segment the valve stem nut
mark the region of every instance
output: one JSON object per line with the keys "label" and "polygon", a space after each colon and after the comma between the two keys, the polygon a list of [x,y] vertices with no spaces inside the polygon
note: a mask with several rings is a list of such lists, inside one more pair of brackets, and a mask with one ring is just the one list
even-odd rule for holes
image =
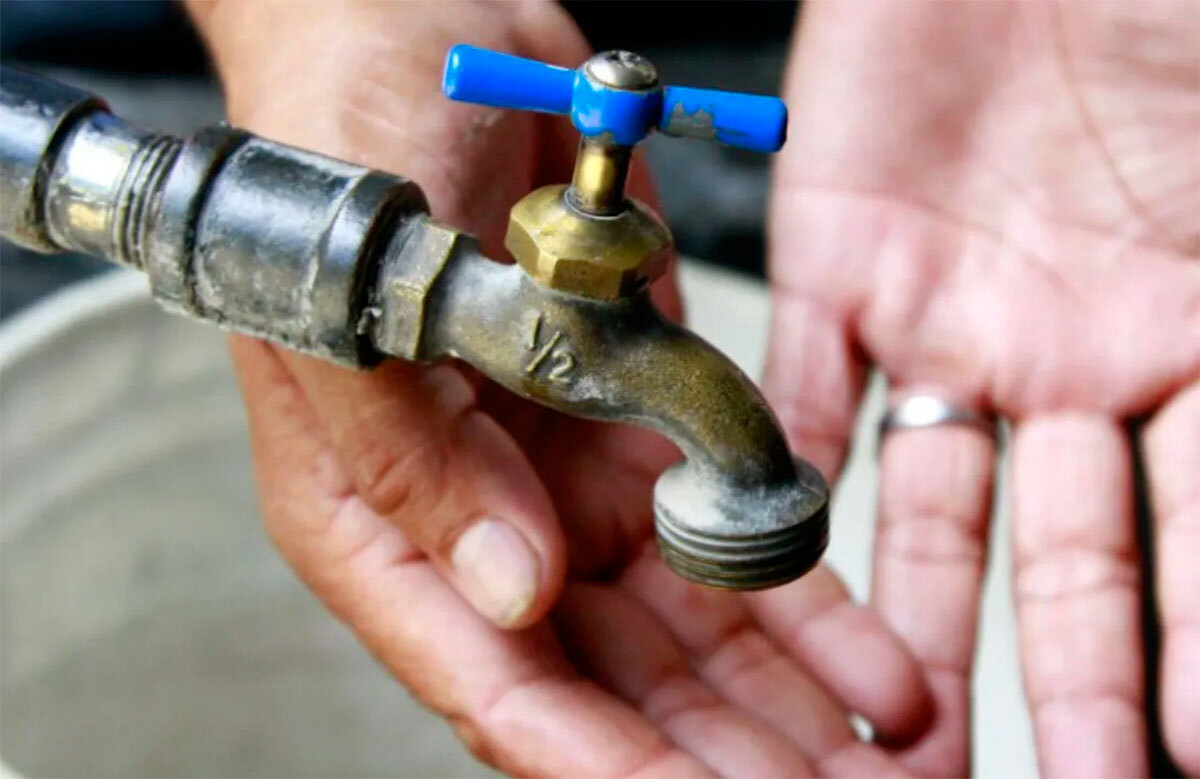
{"label": "valve stem nut", "polygon": [[601,300],[614,300],[631,294],[661,276],[668,264],[673,244],[669,231],[657,216],[643,204],[630,200],[622,211],[610,217],[598,217],[581,212],[569,203],[564,185],[553,185],[533,191],[511,209],[505,244],[519,265],[536,281],[554,290]]}

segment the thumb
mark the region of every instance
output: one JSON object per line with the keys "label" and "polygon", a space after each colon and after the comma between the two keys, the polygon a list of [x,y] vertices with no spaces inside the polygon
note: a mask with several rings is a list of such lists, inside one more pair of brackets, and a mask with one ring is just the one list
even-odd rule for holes
{"label": "thumb", "polygon": [[[399,526],[411,543],[427,555],[448,582],[482,615],[501,627],[521,628],[540,620],[560,592],[566,567],[564,540],[551,501],[525,455],[505,430],[477,407],[474,387],[452,365],[427,366],[390,362],[370,373],[359,373],[240,338],[231,347],[250,416],[261,420],[270,416],[268,381],[278,382],[281,373],[295,382],[329,441],[353,491],[369,509]],[[287,437],[267,438],[273,446],[288,446]],[[256,451],[256,458],[273,457],[270,451]],[[273,379],[267,361],[275,362]]]}

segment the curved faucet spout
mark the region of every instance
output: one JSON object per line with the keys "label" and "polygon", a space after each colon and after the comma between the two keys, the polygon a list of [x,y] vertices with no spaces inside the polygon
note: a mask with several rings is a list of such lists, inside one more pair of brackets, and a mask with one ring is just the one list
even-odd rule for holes
{"label": "curved faucet spout", "polygon": [[430,356],[452,355],[467,362],[516,393],[575,416],[632,423],[654,429],[672,439],[695,466],[710,474],[745,485],[765,485],[792,479],[795,472],[785,441],[771,412],[752,382],[727,358],[695,334],[663,318],[644,293],[605,303],[549,290],[531,279],[519,267],[493,262],[468,249],[451,264],[433,292],[424,347]]}
{"label": "curved faucet spout", "polygon": [[660,431],[679,446],[687,460],[667,471],[655,487],[655,511],[660,543],[669,564],[686,577],[712,585],[742,589],[770,586],[797,577],[816,563],[827,539],[827,491],[819,474],[807,464],[794,462],[777,422],[756,387],[728,358],[690,331],[663,318],[645,292],[611,302],[556,292],[534,281],[518,266],[500,264],[483,257],[472,240],[460,240],[428,297],[419,351],[423,360],[454,355],[516,393],[575,416],[630,423]]}

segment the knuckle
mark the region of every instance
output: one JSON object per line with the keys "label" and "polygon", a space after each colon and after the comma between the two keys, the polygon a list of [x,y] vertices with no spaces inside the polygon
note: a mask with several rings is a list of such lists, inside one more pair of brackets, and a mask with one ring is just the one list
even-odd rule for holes
{"label": "knuckle", "polygon": [[1139,716],[1144,709],[1144,697],[1128,685],[1108,684],[1059,690],[1051,689],[1043,693],[1035,690],[1029,693],[1030,705],[1034,712],[1035,717],[1051,715],[1063,712],[1077,716],[1084,716],[1088,710],[1105,709],[1123,710],[1135,713]]}
{"label": "knuckle", "polygon": [[445,444],[432,436],[418,435],[402,438],[381,433],[369,433],[350,455],[354,483],[358,493],[366,505],[379,514],[392,517],[418,515],[432,509],[443,495],[450,457]]}
{"label": "knuckle", "polygon": [[1089,548],[1085,546],[1067,546],[1047,549],[1036,555],[1020,556],[1016,559],[1013,581],[1015,593],[1024,603],[1053,602],[1136,590],[1140,576],[1137,560],[1112,550]]}
{"label": "knuckle", "polygon": [[467,717],[460,715],[448,715],[447,719],[455,732],[457,738],[472,755],[481,762],[493,766],[499,766],[499,757],[493,746],[480,727]]}
{"label": "knuckle", "polygon": [[986,555],[986,536],[982,529],[953,517],[935,513],[923,514],[898,518],[885,511],[881,513],[876,533],[877,551],[893,559],[917,565],[952,565],[982,571]]}

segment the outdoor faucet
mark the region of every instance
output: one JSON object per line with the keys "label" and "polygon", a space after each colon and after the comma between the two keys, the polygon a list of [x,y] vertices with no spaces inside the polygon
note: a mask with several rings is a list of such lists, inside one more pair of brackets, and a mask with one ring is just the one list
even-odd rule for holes
{"label": "outdoor faucet", "polygon": [[658,542],[666,563],[682,577],[711,586],[743,590],[774,586],[797,578],[817,564],[828,539],[828,487],[814,467],[792,457],[778,423],[752,382],[728,359],[693,333],[661,315],[650,300],[649,285],[667,269],[673,247],[670,233],[653,211],[623,193],[633,147],[651,131],[717,140],[751,150],[774,152],[784,143],[787,108],[776,98],[661,85],[653,65],[629,51],[604,52],[574,71],[462,45],[448,54],[443,90],[450,99],[569,115],[582,136],[572,183],[536,189],[512,207],[505,245],[517,263],[505,265],[483,256],[476,239],[429,218],[424,196],[411,181],[269,141],[224,125],[204,128],[187,140],[142,131],[112,115],[98,97],[5,67],[0,82],[0,224],[4,237],[34,250],[92,253],[146,272],[155,298],[167,309],[363,370],[391,357],[420,362],[460,358],[513,392],[570,415],[640,425],[664,434],[680,447],[686,459],[666,471],[655,485],[653,506]]}

